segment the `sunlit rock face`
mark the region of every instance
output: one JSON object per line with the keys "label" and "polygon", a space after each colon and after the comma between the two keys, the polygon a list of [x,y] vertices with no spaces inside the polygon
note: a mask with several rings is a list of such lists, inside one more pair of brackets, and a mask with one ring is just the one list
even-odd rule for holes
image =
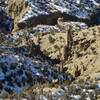
{"label": "sunlit rock face", "polygon": [[10,33],[12,31],[13,27],[13,19],[9,16],[6,14],[5,9],[4,10],[1,6],[0,8],[0,32],[6,33]]}

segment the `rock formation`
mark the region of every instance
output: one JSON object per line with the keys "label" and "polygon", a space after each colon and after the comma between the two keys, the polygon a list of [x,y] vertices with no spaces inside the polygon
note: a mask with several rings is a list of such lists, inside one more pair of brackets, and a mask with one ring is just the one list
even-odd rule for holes
{"label": "rock formation", "polygon": [[[99,64],[100,58],[100,0],[1,0],[0,3],[0,98],[7,97],[13,97],[18,99],[23,99],[24,97],[31,100],[49,100],[47,99],[54,100],[66,100],[66,98],[69,100],[100,100],[100,62]],[[17,95],[21,95],[18,98]]]}

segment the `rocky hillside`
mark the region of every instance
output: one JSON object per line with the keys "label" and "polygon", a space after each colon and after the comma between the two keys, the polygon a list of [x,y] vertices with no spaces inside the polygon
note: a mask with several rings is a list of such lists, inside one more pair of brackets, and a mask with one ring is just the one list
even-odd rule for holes
{"label": "rocky hillside", "polygon": [[24,99],[24,98],[32,100],[100,100],[100,62],[99,64],[100,56],[100,1],[98,0],[39,0],[2,0],[0,3],[0,98],[16,98],[16,100]]}

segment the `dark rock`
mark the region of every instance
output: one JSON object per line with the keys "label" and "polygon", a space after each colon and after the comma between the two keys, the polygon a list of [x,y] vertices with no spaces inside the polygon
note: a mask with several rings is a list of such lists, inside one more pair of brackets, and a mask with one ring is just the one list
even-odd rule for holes
{"label": "dark rock", "polygon": [[0,9],[0,32],[6,33],[6,34],[11,32],[13,28],[13,19],[9,16],[7,14],[3,8],[1,6]]}

